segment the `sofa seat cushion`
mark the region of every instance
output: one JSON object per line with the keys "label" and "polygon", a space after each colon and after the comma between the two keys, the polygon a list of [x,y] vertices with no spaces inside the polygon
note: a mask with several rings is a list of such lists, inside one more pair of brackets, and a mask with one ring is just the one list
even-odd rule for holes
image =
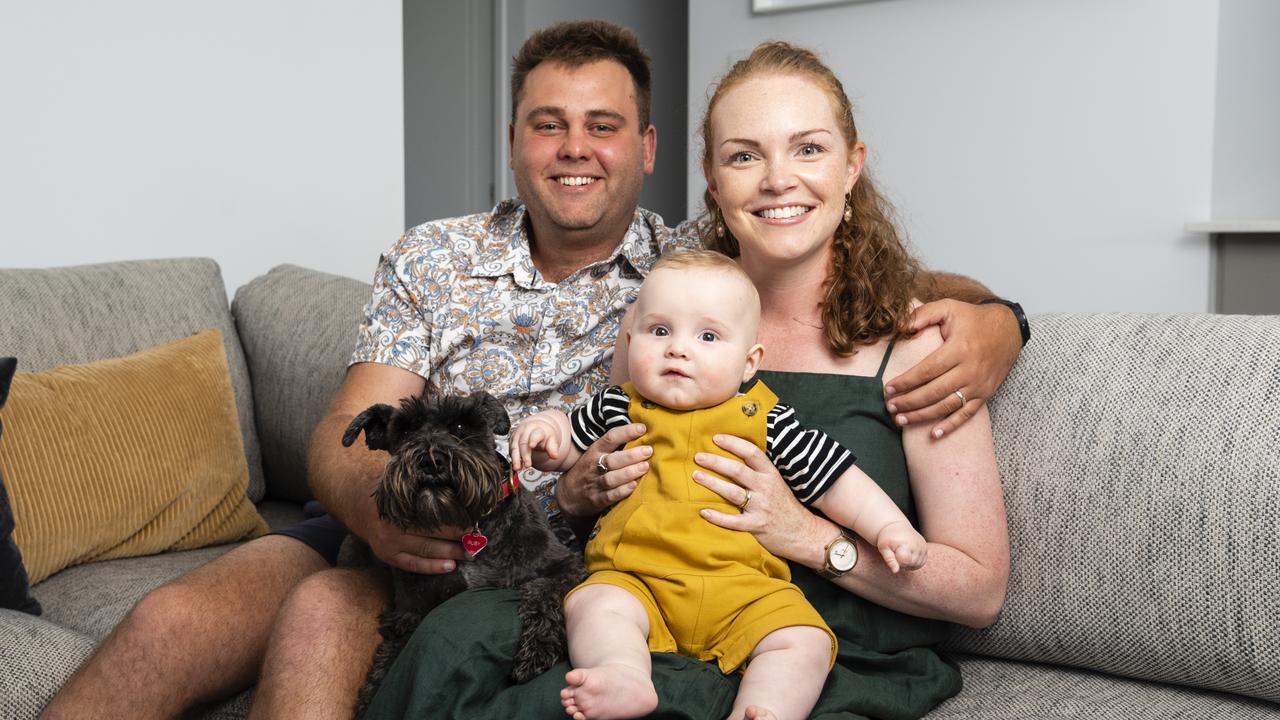
{"label": "sofa seat cushion", "polygon": [[953,656],[961,668],[964,686],[960,694],[944,703],[926,716],[926,720],[1028,720],[1042,718],[1087,718],[1091,720],[1280,720],[1280,705],[1235,695],[1144,681],[1129,680],[1090,671],[1032,663],[1005,661],[969,655]]}
{"label": "sofa seat cushion", "polygon": [[32,582],[37,582],[64,567],[93,561],[196,548],[253,537],[267,529],[246,495],[248,475],[221,335],[216,328],[122,358],[65,366],[39,373],[18,373],[4,411],[7,430],[0,457],[17,520],[14,538],[21,550]]}
{"label": "sofa seat cushion", "polygon": [[159,260],[130,261],[45,269],[0,269],[0,355],[15,355],[20,359],[22,371],[38,371],[62,365],[120,357],[182,338],[209,327],[222,332],[250,480],[248,494],[255,503],[263,497],[264,486],[249,375],[229,308],[225,286],[217,264],[208,258],[178,258]]}
{"label": "sofa seat cushion", "polygon": [[[104,638],[136,603],[148,592],[216,558],[239,545],[239,543],[208,547],[190,551],[98,562],[67,569],[35,586],[32,593],[43,603],[46,619],[75,630],[98,641]],[[258,506],[258,512],[273,530],[303,520],[302,506],[293,503],[265,502]]]}
{"label": "sofa seat cushion", "polygon": [[44,619],[11,610],[0,609],[0,717],[17,720],[35,719],[48,701],[92,652],[95,646],[94,640],[73,630],[61,627]]}

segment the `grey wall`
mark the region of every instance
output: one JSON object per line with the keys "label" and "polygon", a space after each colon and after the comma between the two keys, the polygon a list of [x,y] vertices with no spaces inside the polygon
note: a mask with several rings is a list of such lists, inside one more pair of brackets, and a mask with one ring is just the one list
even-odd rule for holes
{"label": "grey wall", "polygon": [[411,227],[429,220],[484,211],[494,206],[494,158],[502,154],[500,146],[495,146],[494,39],[494,14],[492,1],[406,0],[403,4],[404,46],[405,198],[405,227]]}
{"label": "grey wall", "polygon": [[[759,41],[779,37],[819,49],[840,76],[852,97],[872,167],[919,252],[929,265],[978,277],[1004,295],[1020,300],[1029,311],[1206,311],[1209,306],[1209,244],[1205,236],[1185,233],[1183,223],[1209,217],[1213,173],[1215,78],[1219,0],[1077,0],[888,0],[752,17],[748,0],[700,0],[690,4],[690,128],[697,127],[709,83]],[[688,201],[699,209],[702,178],[691,153]]]}
{"label": "grey wall", "polygon": [[0,266],[46,266],[165,256],[211,256],[221,264],[229,290],[283,261],[366,279],[370,278],[378,255],[401,231],[404,212],[400,2],[389,0],[354,3],[343,0],[227,0],[212,2],[51,0],[2,3],[0,25]]}
{"label": "grey wall", "polygon": [[1212,218],[1220,220],[1261,219],[1280,219],[1280,41],[1280,3],[1273,0],[1221,0],[1219,32],[1212,202]]}
{"label": "grey wall", "polygon": [[499,86],[499,140],[504,151],[498,168],[499,196],[515,195],[514,181],[507,169],[507,149],[506,127],[510,114],[508,74],[510,60],[530,32],[560,21],[598,19],[617,23],[633,30],[652,59],[652,121],[658,131],[658,148],[655,172],[646,181],[641,198],[641,205],[657,212],[672,224],[684,219],[686,186],[685,163],[688,148],[687,111],[689,1],[685,0],[652,0],[645,2],[621,0],[496,0],[496,10],[505,44],[501,65],[503,71]]}

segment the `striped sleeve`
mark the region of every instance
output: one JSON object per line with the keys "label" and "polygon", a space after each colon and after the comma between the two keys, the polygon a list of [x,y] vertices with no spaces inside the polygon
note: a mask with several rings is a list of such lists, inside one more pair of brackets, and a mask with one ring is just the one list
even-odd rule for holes
{"label": "striped sleeve", "polygon": [[584,451],[595,441],[610,429],[629,424],[628,410],[631,399],[620,386],[611,386],[593,395],[586,402],[576,406],[569,412],[572,439],[575,446],[579,451]]}
{"label": "striped sleeve", "polygon": [[843,473],[854,465],[855,457],[851,452],[822,431],[804,428],[797,419],[793,407],[779,402],[770,412],[767,419],[767,454],[801,503],[810,505],[826,492]]}

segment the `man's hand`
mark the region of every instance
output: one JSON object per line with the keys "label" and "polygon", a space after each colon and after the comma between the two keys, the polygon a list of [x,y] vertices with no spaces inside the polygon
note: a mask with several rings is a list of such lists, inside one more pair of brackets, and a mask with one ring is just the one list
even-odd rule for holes
{"label": "man's hand", "polygon": [[998,304],[976,305],[954,300],[939,300],[916,308],[908,327],[914,331],[938,324],[944,343],[909,371],[889,381],[885,388],[888,409],[899,426],[941,420],[931,431],[931,437],[939,438],[955,429],[975,414],[995,392],[1008,374],[1021,349],[1021,335],[1017,320],[1008,308]]}
{"label": "man's hand", "polygon": [[466,529],[443,527],[428,533],[417,530],[404,530],[380,517],[371,490],[360,493],[345,504],[349,531],[365,541],[374,555],[389,565],[408,572],[420,574],[439,574],[451,572],[457,568],[457,562],[466,556],[460,541]]}
{"label": "man's hand", "polygon": [[637,482],[649,469],[648,459],[652,454],[652,447],[640,446],[625,450],[619,450],[623,445],[642,436],[646,429],[643,424],[634,423],[609,430],[587,449],[573,467],[560,476],[556,484],[556,501],[562,513],[568,517],[583,520],[592,519],[600,513],[631,494],[635,490]]}
{"label": "man's hand", "polygon": [[391,523],[378,519],[361,534],[375,555],[387,564],[409,572],[423,574],[440,574],[450,572],[456,569],[458,561],[466,556],[460,540],[466,529],[442,527],[432,535],[421,534],[411,531],[403,531]]}

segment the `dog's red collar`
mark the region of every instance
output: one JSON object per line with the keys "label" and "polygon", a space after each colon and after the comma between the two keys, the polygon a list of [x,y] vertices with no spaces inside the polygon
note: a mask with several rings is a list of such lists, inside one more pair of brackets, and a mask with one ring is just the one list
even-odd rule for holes
{"label": "dog's red collar", "polygon": [[[489,541],[480,528],[478,522],[475,522],[469,532],[462,536],[462,544],[469,559],[474,559],[477,554],[486,547]],[[520,485],[518,475],[512,470],[509,480],[502,485],[502,495],[499,502],[518,494]]]}
{"label": "dog's red collar", "polygon": [[513,470],[508,482],[504,483],[500,500],[504,500],[509,497],[518,494],[519,488],[519,479],[517,473]]}

